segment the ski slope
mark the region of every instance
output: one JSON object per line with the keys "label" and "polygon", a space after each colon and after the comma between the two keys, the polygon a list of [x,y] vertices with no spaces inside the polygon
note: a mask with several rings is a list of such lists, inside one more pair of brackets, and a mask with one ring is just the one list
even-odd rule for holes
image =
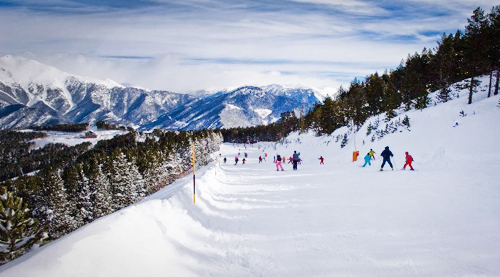
{"label": "ski slope", "polygon": [[[0,277],[57,276],[336,276],[500,276],[500,110],[497,106],[500,97],[485,98],[477,96],[473,105],[467,105],[467,97],[461,98],[419,111],[407,111],[411,125],[410,130],[400,130],[373,142],[365,134],[368,121],[343,149],[333,138],[346,132],[347,128],[339,129],[331,136],[316,137],[311,133],[290,135],[285,144],[265,143],[245,145],[224,144],[219,154],[229,160],[226,164],[216,160],[196,173],[196,203],[193,203],[192,176],[187,176],[144,200],[101,219],[1,267]],[[290,164],[284,164],[285,171],[276,171],[272,156],[279,154],[288,158],[294,151],[301,152],[302,163],[295,172]],[[388,165],[380,172],[380,152],[388,145],[394,154],[395,171],[391,171]],[[402,170],[406,150],[413,156],[416,171]],[[362,159],[371,148],[377,153],[372,166],[362,167]],[[351,162],[355,139],[360,155],[358,162]],[[268,153],[267,161],[258,164],[258,156]],[[234,165],[234,157],[241,152],[239,165]],[[241,164],[244,152],[248,152],[247,164]],[[325,165],[319,165],[319,156],[325,157]],[[458,115],[462,109],[467,116]]]}

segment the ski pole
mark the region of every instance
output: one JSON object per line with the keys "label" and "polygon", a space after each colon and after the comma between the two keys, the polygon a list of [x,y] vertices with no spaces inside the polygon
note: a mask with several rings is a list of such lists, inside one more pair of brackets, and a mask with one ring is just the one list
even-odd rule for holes
{"label": "ski pole", "polygon": [[397,168],[395,161],[395,158],[392,158],[393,162],[395,168]]}

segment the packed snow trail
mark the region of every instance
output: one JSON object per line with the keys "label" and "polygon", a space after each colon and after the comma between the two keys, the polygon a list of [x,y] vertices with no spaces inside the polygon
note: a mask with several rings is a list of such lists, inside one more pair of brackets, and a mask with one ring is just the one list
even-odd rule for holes
{"label": "packed snow trail", "polygon": [[[192,176],[187,176],[136,204],[105,217],[0,268],[1,277],[62,276],[344,276],[500,276],[500,145],[498,141],[500,129],[498,96],[467,106],[459,102],[442,104],[422,111],[411,111],[412,131],[396,132],[379,141],[362,144],[358,141],[360,156],[359,162],[351,162],[352,146],[341,148],[335,143],[324,143],[333,137],[316,137],[311,133],[303,135],[291,134],[288,144],[260,143],[261,147],[225,144],[221,148],[221,158],[228,157],[227,164],[216,162],[196,172],[196,203],[193,203]],[[301,153],[302,163],[295,172],[291,164],[285,163],[285,171],[276,171],[273,155],[292,156],[294,149]],[[395,172],[386,165],[384,172],[379,172],[380,152],[388,145],[395,156]],[[405,150],[413,154],[415,171],[402,171]],[[363,167],[362,157],[372,148],[377,154],[371,166]],[[249,153],[246,164],[233,165],[236,152]],[[268,153],[267,161],[258,164],[258,156]],[[459,109],[464,109],[470,116],[458,118]],[[325,157],[324,165],[319,165],[319,156]],[[334,136],[346,131],[340,129]],[[457,120],[460,126],[452,127]]]}

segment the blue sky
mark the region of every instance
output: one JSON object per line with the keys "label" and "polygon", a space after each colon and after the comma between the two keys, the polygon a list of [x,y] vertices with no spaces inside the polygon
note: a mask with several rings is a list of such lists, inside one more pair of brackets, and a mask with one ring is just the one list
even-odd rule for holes
{"label": "blue sky", "polygon": [[213,90],[244,85],[265,85],[269,84],[300,85],[338,89],[339,85],[346,85],[356,77],[362,79],[369,74],[395,68],[409,53],[420,52],[424,47],[434,48],[442,33],[463,30],[473,10],[479,6],[488,12],[498,1],[433,0],[386,1],[356,0],[290,0],[286,1],[198,0],[129,0],[125,1],[95,0],[20,0],[0,1],[0,55],[11,54],[35,59],[75,74],[120,82],[153,89],[161,89],[185,93],[205,89]]}

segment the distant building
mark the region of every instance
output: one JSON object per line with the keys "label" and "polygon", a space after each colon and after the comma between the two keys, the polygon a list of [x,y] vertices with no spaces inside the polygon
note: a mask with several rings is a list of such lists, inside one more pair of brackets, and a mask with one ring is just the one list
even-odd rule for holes
{"label": "distant building", "polygon": [[89,131],[85,132],[84,138],[97,138],[97,134],[92,131]]}

